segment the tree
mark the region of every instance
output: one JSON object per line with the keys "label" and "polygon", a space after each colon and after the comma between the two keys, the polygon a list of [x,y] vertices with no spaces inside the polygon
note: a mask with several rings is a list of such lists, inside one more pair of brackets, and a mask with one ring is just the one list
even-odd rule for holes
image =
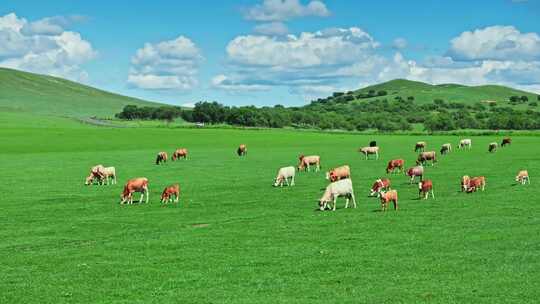
{"label": "tree", "polygon": [[387,92],[383,90],[381,90],[377,92],[378,97],[379,96],[383,96],[387,95]]}
{"label": "tree", "polygon": [[520,98],[522,102],[527,102],[528,101],[528,97],[524,95],[522,96],[520,97],[522,98]]}
{"label": "tree", "polygon": [[409,101],[414,101],[415,100],[414,96],[408,96],[407,99]]}

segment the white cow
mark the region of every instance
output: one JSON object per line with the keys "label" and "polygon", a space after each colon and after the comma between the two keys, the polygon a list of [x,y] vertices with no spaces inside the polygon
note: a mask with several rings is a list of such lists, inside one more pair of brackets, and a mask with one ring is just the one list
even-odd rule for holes
{"label": "white cow", "polygon": [[333,202],[332,210],[335,211],[336,209],[336,202],[338,197],[342,196],[346,196],[346,203],[345,208],[348,208],[349,200],[352,199],[353,205],[356,209],[356,203],[351,179],[346,178],[332,183],[327,186],[325,191],[323,195],[319,201],[319,210],[323,211],[328,207],[329,203]]}
{"label": "white cow", "polygon": [[[296,170],[295,170],[294,166],[287,166],[289,167],[284,167],[280,168],[274,182],[274,186],[279,186],[283,187],[284,180],[288,187],[289,186],[294,186],[295,184],[295,174]],[[291,183],[289,184],[288,178],[291,178]]]}
{"label": "white cow", "polygon": [[471,149],[472,145],[472,140],[470,139],[461,139],[458,146],[459,149],[465,149],[463,148]]}

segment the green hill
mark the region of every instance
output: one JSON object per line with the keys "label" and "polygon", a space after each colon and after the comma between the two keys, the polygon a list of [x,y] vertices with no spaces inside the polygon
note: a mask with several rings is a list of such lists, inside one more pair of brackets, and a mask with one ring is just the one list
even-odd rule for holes
{"label": "green hill", "polygon": [[102,117],[112,117],[116,113],[120,112],[124,106],[130,104],[140,106],[160,106],[161,104],[111,93],[60,78],[30,73],[0,67],[0,112],[15,112],[33,114],[80,118],[95,116]]}

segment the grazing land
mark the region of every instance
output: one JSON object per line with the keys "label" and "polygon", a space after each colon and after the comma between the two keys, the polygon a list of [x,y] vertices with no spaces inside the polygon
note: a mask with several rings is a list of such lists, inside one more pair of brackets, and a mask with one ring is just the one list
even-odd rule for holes
{"label": "grazing land", "polygon": [[[0,303],[388,303],[534,303],[540,296],[540,217],[539,191],[536,185],[540,172],[540,147],[537,137],[515,136],[512,146],[488,154],[486,145],[492,141],[500,142],[502,136],[473,137],[472,151],[457,151],[458,136],[357,135],[271,130],[170,129],[162,128],[110,128],[85,125],[64,119],[19,126],[20,114],[12,113],[2,122],[0,164],[3,171],[0,216]],[[389,175],[399,194],[401,210],[382,213],[377,199],[366,197],[375,178],[383,177],[387,160],[403,157],[408,167],[414,164],[413,144],[420,139],[428,142],[428,150],[438,150],[443,143],[453,143],[455,151],[439,159],[435,167],[426,167],[426,177],[433,180],[436,200],[417,201],[418,191],[403,174]],[[344,201],[339,199],[337,212],[315,212],[318,199],[327,183],[323,171],[344,164],[350,165],[358,204],[358,209],[343,209]],[[300,153],[321,155],[323,172],[297,173],[295,187],[272,188],[271,184],[278,168],[295,164]],[[119,197],[124,181],[137,175],[149,178],[150,204],[119,205]],[[120,183],[112,186],[83,186],[90,167],[98,163],[116,167]],[[468,194],[459,192],[459,180],[463,174],[487,176],[487,191]],[[155,166],[155,154],[162,150],[170,153],[177,147],[188,147],[191,159]],[[179,205],[159,206],[159,194],[165,185],[181,183],[181,196]],[[365,160],[356,150],[375,139],[381,148],[381,160]],[[514,176],[521,169],[529,169],[532,185],[515,185]],[[240,142],[248,145],[248,157],[239,158],[234,151]]]}

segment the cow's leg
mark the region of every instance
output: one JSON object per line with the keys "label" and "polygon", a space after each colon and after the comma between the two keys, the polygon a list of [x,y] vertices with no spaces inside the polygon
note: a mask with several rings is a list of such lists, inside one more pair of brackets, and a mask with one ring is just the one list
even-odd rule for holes
{"label": "cow's leg", "polygon": [[288,187],[289,186],[290,186],[288,179],[288,176],[287,178],[286,176],[285,181]]}
{"label": "cow's leg", "polygon": [[376,153],[376,160],[380,159],[379,158],[379,155],[377,151]]}
{"label": "cow's leg", "polygon": [[349,196],[346,197],[346,201],[345,208],[347,209],[349,205],[349,200],[350,200]]}
{"label": "cow's leg", "polygon": [[139,200],[139,203],[142,203],[144,196],[144,192],[142,192]]}
{"label": "cow's leg", "polygon": [[146,202],[148,205],[149,197],[149,192],[148,187],[147,189],[146,187],[144,192],[146,196]]}
{"label": "cow's leg", "polygon": [[331,210],[335,211],[336,210],[337,196],[338,195],[334,195],[333,204],[333,209]]}
{"label": "cow's leg", "polygon": [[291,179],[291,185],[294,186],[295,184],[295,176],[293,175]]}
{"label": "cow's leg", "polygon": [[434,192],[432,188],[431,193],[433,200],[434,198]]}

